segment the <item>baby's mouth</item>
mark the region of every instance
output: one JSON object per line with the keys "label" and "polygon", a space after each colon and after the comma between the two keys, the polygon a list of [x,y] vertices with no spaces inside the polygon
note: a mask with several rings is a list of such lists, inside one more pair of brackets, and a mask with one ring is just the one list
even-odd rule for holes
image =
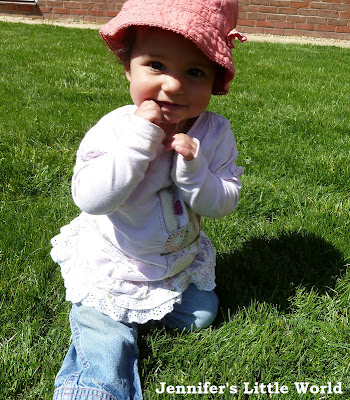
{"label": "baby's mouth", "polygon": [[183,105],[169,102],[165,101],[156,101],[156,102],[163,110],[170,111],[176,111],[184,107]]}

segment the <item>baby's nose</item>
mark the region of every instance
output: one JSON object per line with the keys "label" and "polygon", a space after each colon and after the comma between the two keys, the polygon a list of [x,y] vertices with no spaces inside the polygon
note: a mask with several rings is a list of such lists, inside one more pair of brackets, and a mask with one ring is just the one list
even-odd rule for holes
{"label": "baby's nose", "polygon": [[162,89],[166,92],[177,93],[175,94],[182,93],[184,90],[184,84],[181,78],[175,75],[166,75],[164,79]]}

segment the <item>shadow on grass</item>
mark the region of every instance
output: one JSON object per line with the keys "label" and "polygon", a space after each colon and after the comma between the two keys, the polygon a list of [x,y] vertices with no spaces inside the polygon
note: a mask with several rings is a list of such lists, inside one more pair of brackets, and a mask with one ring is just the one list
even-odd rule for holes
{"label": "shadow on grass", "polygon": [[[229,314],[233,314],[239,307],[249,306],[254,301],[276,305],[281,312],[288,312],[290,304],[289,300],[295,293],[297,288],[302,286],[307,290],[315,289],[319,294],[331,292],[335,287],[337,281],[346,268],[346,262],[342,254],[328,242],[317,236],[307,234],[291,233],[273,239],[263,238],[255,238],[244,243],[242,248],[232,253],[218,255],[216,271],[217,279],[217,286],[215,290],[219,297],[221,309],[214,323],[214,328],[229,320]],[[157,360],[153,359],[150,350],[141,338],[139,343],[141,362],[146,371],[157,371]],[[164,329],[163,334],[175,337],[179,334],[170,329]],[[142,384],[146,378],[142,376]],[[144,334],[148,334],[146,329]]]}
{"label": "shadow on grass", "polygon": [[333,290],[338,277],[345,269],[346,263],[342,254],[322,238],[307,234],[290,233],[274,239],[260,238],[255,238],[245,243],[241,249],[230,254],[218,255],[217,264],[217,286],[216,291],[220,299],[220,306],[224,315],[240,307],[249,305],[252,301],[265,302],[276,305],[282,311],[288,311],[289,303],[288,299],[295,294],[296,288],[302,286],[309,290],[313,288],[320,294]]}

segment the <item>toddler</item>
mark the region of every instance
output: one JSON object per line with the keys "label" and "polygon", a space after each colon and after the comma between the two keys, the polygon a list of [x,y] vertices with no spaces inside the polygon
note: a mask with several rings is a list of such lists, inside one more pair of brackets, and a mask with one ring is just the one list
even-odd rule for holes
{"label": "toddler", "polygon": [[219,218],[231,213],[237,205],[241,185],[239,177],[244,170],[236,165],[237,151],[234,137],[227,119],[206,109],[212,94],[226,94],[235,73],[231,51],[234,37],[244,41],[245,37],[234,30],[238,14],[237,0],[128,0],[118,15],[99,31],[107,44],[123,62],[133,104],[116,109],[101,119],[86,135],[79,148],[72,181],[72,197],[82,213],[52,239],[52,259],[60,265],[66,288],[66,298],[73,303],[70,319],[72,342],[55,382],[54,399],[114,400],[143,399],[138,371],[137,325],[155,319],[170,327],[185,330],[209,327],[216,315],[219,301],[213,290],[215,286],[215,251],[207,236],[201,230],[201,216]]}

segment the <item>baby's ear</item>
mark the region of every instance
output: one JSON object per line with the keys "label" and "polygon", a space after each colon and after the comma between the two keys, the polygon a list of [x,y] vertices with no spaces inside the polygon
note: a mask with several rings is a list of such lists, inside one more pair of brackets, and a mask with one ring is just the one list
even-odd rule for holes
{"label": "baby's ear", "polygon": [[125,73],[126,77],[130,83],[131,79],[130,69],[129,67],[125,67]]}

